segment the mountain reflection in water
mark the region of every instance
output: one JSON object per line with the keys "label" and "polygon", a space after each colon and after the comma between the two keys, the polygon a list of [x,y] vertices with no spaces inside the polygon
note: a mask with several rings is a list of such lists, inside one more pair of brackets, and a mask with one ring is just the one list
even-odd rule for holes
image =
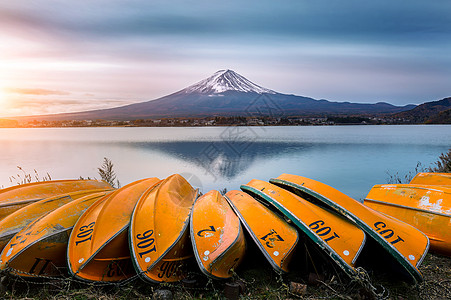
{"label": "mountain reflection in water", "polygon": [[265,160],[270,160],[277,156],[298,155],[312,146],[304,143],[297,143],[289,142],[285,143],[277,142],[257,142],[245,141],[241,142],[229,141],[189,142],[184,141],[182,142],[172,142],[134,143],[130,146],[152,151],[156,151],[167,154],[176,158],[187,161],[204,169],[213,176],[220,178],[232,179],[239,176],[245,171],[249,169],[256,161]]}

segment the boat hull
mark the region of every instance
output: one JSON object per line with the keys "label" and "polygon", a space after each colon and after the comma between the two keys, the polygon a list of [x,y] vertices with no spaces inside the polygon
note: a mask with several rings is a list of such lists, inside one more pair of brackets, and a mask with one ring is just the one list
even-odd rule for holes
{"label": "boat hull", "polygon": [[357,275],[355,267],[355,263],[365,243],[365,235],[363,231],[347,220],[339,216],[324,209],[314,205],[298,196],[270,183],[259,180],[251,180],[248,184],[240,186],[242,190],[267,202],[273,205],[283,213],[287,217],[309,238],[323,251],[349,276],[353,277]]}
{"label": "boat hull", "polygon": [[451,189],[438,186],[410,185],[412,184],[399,184],[397,185],[377,185],[372,188],[365,199],[364,204],[373,209],[396,218],[413,226],[428,236],[430,243],[430,249],[435,252],[446,255],[451,256]]}
{"label": "boat hull", "polygon": [[0,257],[0,269],[4,270],[8,269],[10,273],[25,277],[48,276],[58,276],[65,275],[67,270],[66,265],[66,257],[67,245],[70,233],[74,225],[83,212],[91,205],[97,201],[108,195],[111,191],[106,191],[88,195],[73,201],[56,209],[48,214],[37,219],[17,233],[6,246]]}
{"label": "boat hull", "polygon": [[247,230],[250,235],[265,257],[277,273],[287,273],[289,264],[299,238],[299,234],[295,228],[289,224],[275,213],[257,201],[249,195],[243,192],[234,190],[227,193],[225,197],[240,219],[243,225]]}
{"label": "boat hull", "polygon": [[7,188],[0,190],[0,220],[15,211],[34,202],[50,197],[56,196],[62,194],[84,190],[104,189],[107,190],[112,188],[109,184],[103,181],[91,180],[58,180],[54,181],[48,181],[25,184]]}
{"label": "boat hull", "polygon": [[128,241],[128,230],[133,209],[137,201],[146,190],[154,188],[160,181],[158,178],[149,178],[133,182],[115,191],[107,197],[93,205],[82,215],[75,225],[70,237],[67,251],[67,255],[69,270],[73,276],[86,281],[101,281],[114,282],[124,280],[136,274],[131,262]]}
{"label": "boat hull", "polygon": [[217,279],[224,279],[232,277],[235,269],[239,266],[245,253],[246,245],[244,236],[239,219],[225,198],[217,190],[212,190],[197,199],[193,207],[190,220],[190,235],[196,260],[202,272],[208,276]]}
{"label": "boat hull", "polygon": [[175,174],[163,180],[159,186],[152,190],[146,192],[137,203],[132,214],[129,238],[130,249],[134,266],[137,272],[144,280],[152,282],[174,282],[183,279],[186,275],[185,265],[189,259],[193,257],[192,248],[190,244],[188,226],[191,209],[197,196],[197,192],[182,176]]}
{"label": "boat hull", "polygon": [[410,184],[415,184],[434,185],[445,185],[451,186],[451,173],[426,173],[422,172],[424,173],[418,173],[410,182]]}
{"label": "boat hull", "polygon": [[70,202],[91,194],[104,191],[104,190],[96,189],[98,190],[88,190],[69,193],[47,198],[39,201],[34,202],[10,214],[0,221],[0,252],[13,236],[33,221],[38,218]]}
{"label": "boat hull", "polygon": [[424,234],[413,227],[392,217],[380,213],[372,209],[329,186],[320,182],[305,177],[288,174],[284,174],[269,181],[283,187],[315,202],[319,202],[347,218],[361,228],[385,250],[408,274],[406,279],[415,282],[420,282],[424,279],[418,269],[427,252],[429,247],[429,240]]}

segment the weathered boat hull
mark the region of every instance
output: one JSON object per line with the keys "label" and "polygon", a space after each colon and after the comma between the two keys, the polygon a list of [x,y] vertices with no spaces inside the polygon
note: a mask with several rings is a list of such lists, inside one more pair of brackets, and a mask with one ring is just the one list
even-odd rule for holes
{"label": "weathered boat hull", "polygon": [[17,275],[26,277],[45,276],[58,276],[65,275],[67,270],[66,265],[66,259],[67,245],[70,233],[74,225],[83,212],[91,205],[97,201],[108,195],[112,191],[105,191],[91,194],[68,203],[37,219],[17,233],[6,246],[0,257],[0,270],[8,269],[10,273]]}
{"label": "weathered boat hull", "polygon": [[283,174],[280,176],[269,181],[283,187],[300,195],[314,202],[319,202],[336,211],[356,224],[375,240],[382,248],[386,250],[407,273],[409,278],[413,281],[422,282],[422,276],[418,269],[429,247],[429,240],[424,234],[413,227],[392,217],[380,213],[368,207],[333,188],[320,182],[300,176],[287,174]]}
{"label": "weathered boat hull", "polygon": [[365,199],[364,204],[373,209],[396,218],[413,226],[427,235],[430,241],[430,247],[432,251],[446,255],[451,256],[451,189],[440,186],[432,186],[405,184],[399,184],[395,185],[377,185],[372,188]]}
{"label": "weathered boat hull", "polygon": [[133,182],[117,190],[107,197],[91,206],[80,218],[75,225],[70,237],[67,252],[69,271],[77,278],[89,281],[103,281],[114,282],[124,280],[136,274],[131,262],[128,241],[127,237],[131,214],[136,203],[141,196],[145,191],[154,187],[161,181],[157,178],[149,178]]}
{"label": "weathered boat hull", "polygon": [[112,187],[107,183],[103,181],[91,180],[57,180],[55,181],[48,181],[25,184],[7,188],[0,190],[0,220],[2,219],[11,213],[25,206],[37,201],[50,197],[77,191],[85,190],[104,189],[112,189]]}
{"label": "weathered boat hull", "polygon": [[348,275],[352,277],[356,275],[355,263],[365,243],[365,233],[353,224],[347,220],[313,204],[281,188],[270,183],[259,180],[251,180],[248,184],[240,186],[242,190],[256,196],[273,205],[278,209],[296,225],[309,238],[321,249]]}
{"label": "weathered boat hull", "polygon": [[143,279],[152,282],[172,282],[181,280],[187,275],[183,265],[193,256],[192,248],[190,244],[188,230],[189,218],[192,206],[197,196],[197,192],[182,176],[175,174],[163,180],[159,186],[152,190],[146,191],[136,205],[132,215],[129,236],[129,241],[133,262],[136,270]]}
{"label": "weathered boat hull", "polygon": [[196,260],[202,272],[206,275],[215,279],[224,279],[229,278],[233,275],[233,271],[238,267],[242,260],[246,249],[246,243],[239,219],[225,198],[217,190],[213,190],[198,198],[195,203],[192,210],[190,220],[190,235]]}
{"label": "weathered boat hull", "polygon": [[288,272],[288,266],[299,238],[298,231],[275,213],[257,201],[249,195],[240,191],[229,191],[225,197],[236,213],[252,238],[276,272],[280,273],[284,273]]}
{"label": "weathered boat hull", "polygon": [[96,190],[87,190],[69,193],[43,199],[32,203],[10,214],[0,221],[0,252],[13,236],[34,220],[72,201],[94,193],[105,191],[102,189],[98,189]]}
{"label": "weathered boat hull", "polygon": [[451,186],[451,173],[429,173],[421,172],[423,173],[418,173],[410,182],[410,184],[414,184],[433,185],[445,185]]}

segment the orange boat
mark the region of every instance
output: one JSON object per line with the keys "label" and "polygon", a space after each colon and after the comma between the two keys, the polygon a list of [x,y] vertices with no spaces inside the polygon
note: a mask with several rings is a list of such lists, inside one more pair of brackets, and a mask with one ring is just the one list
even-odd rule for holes
{"label": "orange boat", "polygon": [[410,184],[414,184],[433,185],[447,185],[451,186],[451,173],[418,173],[410,182]]}
{"label": "orange boat", "polygon": [[190,244],[188,227],[190,212],[194,202],[197,197],[197,191],[181,176],[176,174],[167,178],[156,188],[145,193],[138,202],[133,212],[129,233],[129,237],[132,260],[138,273],[142,278],[151,282],[173,282],[183,279],[186,275],[184,268],[185,262],[194,255]]}
{"label": "orange boat", "polygon": [[4,251],[0,254],[0,269],[4,270],[8,269],[11,274],[27,277],[40,276],[60,276],[66,274],[66,257],[67,245],[70,233],[74,225],[83,212],[91,205],[97,201],[101,201],[103,197],[107,196],[112,191],[105,191],[87,195],[77,199],[62,206],[34,221],[17,233],[5,247]]}
{"label": "orange boat", "polygon": [[233,271],[238,267],[242,260],[246,249],[246,243],[239,219],[224,197],[217,190],[213,190],[198,198],[195,203],[192,210],[190,220],[190,234],[195,256],[198,264],[202,272],[206,275],[215,279],[224,279],[229,278],[233,275]]}
{"label": "orange boat", "polygon": [[368,206],[378,211],[396,218],[409,224],[420,230],[429,237],[431,250],[446,255],[451,256],[451,188],[447,188],[442,186],[432,186],[405,184],[392,184],[388,185],[375,185],[366,197],[364,203]]}
{"label": "orange boat", "polygon": [[225,197],[228,201],[240,219],[243,225],[271,265],[277,273],[284,273],[288,272],[288,266],[299,238],[298,231],[275,213],[244,192],[234,190],[227,193]]}
{"label": "orange boat", "polygon": [[117,190],[101,201],[97,202],[88,209],[78,220],[71,233],[68,245],[67,254],[68,267],[71,274],[78,278],[89,281],[103,281],[114,282],[124,280],[136,274],[133,267],[130,257],[130,252],[127,237],[131,214],[136,203],[141,196],[145,191],[154,187],[161,181],[157,178],[149,178],[133,182]]}
{"label": "orange boat", "polygon": [[409,277],[414,281],[421,282],[422,276],[418,268],[427,252],[429,245],[429,240],[424,234],[413,227],[392,217],[382,214],[368,207],[333,188],[320,182],[307,178],[295,175],[283,174],[275,179],[269,181],[290,190],[311,201],[321,203],[334,210],[349,219],[360,227],[390,254],[403,268],[407,272]]}
{"label": "orange boat", "polygon": [[352,277],[356,276],[355,262],[365,243],[365,233],[353,224],[347,220],[309,202],[281,188],[270,183],[259,180],[252,180],[246,185],[242,185],[241,189],[273,205],[287,217],[313,241],[316,245],[330,256],[335,263],[337,263],[346,274]]}
{"label": "orange boat", "polygon": [[107,189],[112,189],[112,187],[107,183],[103,181],[91,180],[58,180],[56,181],[49,181],[30,183],[2,189],[0,189],[0,220],[2,219],[11,213],[27,205],[40,200],[50,197],[71,192],[84,190]]}
{"label": "orange boat", "polygon": [[96,190],[88,190],[63,194],[38,201],[28,205],[10,214],[0,221],[0,252],[4,247],[14,235],[30,223],[43,215],[76,199],[95,193],[105,191],[105,189],[98,189]]}

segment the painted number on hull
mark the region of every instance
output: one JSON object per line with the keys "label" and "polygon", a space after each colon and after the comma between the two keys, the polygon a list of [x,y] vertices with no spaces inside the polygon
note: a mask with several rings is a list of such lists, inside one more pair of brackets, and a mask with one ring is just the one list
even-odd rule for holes
{"label": "painted number on hull", "polygon": [[279,241],[284,241],[282,237],[279,235],[277,233],[274,229],[271,229],[269,233],[264,236],[259,239],[261,239],[266,242],[266,246],[269,248],[273,248],[274,246],[274,242]]}
{"label": "painted number on hull", "polygon": [[[36,274],[37,270],[39,269],[39,271],[37,274],[38,275],[42,275],[47,267],[51,261],[51,260],[39,258],[35,258],[35,262],[31,268],[28,273],[32,274]],[[39,268],[38,267],[39,265]]]}
{"label": "painted number on hull", "polygon": [[112,277],[125,277],[132,272],[131,263],[129,260],[121,260],[117,261],[113,261],[108,265],[106,275],[111,278]]}
{"label": "painted number on hull", "polygon": [[18,244],[22,244],[25,243],[29,235],[30,237],[31,233],[32,232],[29,232],[24,235],[16,235],[15,238],[15,243],[12,243],[11,242],[10,247],[12,247]]}
{"label": "painted number on hull", "polygon": [[147,250],[137,253],[140,255],[141,259],[143,255],[156,251],[156,245],[154,244],[155,240],[152,236],[154,232],[153,230],[148,230],[141,234],[137,234],[136,237],[137,240],[140,240],[136,245],[137,248],[142,249],[147,249]]}
{"label": "painted number on hull", "polygon": [[179,269],[183,266],[183,262],[171,261],[164,261],[160,267],[160,272],[158,273],[158,277],[162,279],[163,277],[169,278],[172,276],[176,276]]}
{"label": "painted number on hull", "polygon": [[318,236],[323,237],[324,237],[330,234],[331,235],[324,239],[325,242],[328,242],[336,238],[340,238],[340,236],[335,232],[331,233],[332,229],[328,226],[324,226],[325,224],[326,223],[322,220],[318,220],[310,224],[309,226]]}
{"label": "painted number on hull", "polygon": [[398,235],[396,235],[398,237],[393,238],[395,235],[395,233],[392,229],[386,228],[388,226],[383,222],[378,222],[374,223],[375,230],[383,237],[387,240],[389,241],[391,239],[390,243],[393,245],[399,242],[404,242],[404,240]]}
{"label": "painted number on hull", "polygon": [[[213,232],[216,232],[215,228],[213,227],[215,226],[210,226],[209,228],[198,231],[197,234],[200,237],[209,237],[213,236]],[[205,233],[205,234],[202,233],[206,232]]]}
{"label": "painted number on hull", "polygon": [[79,232],[76,236],[77,239],[80,239],[75,242],[76,246],[77,246],[81,243],[85,242],[92,239],[93,227],[95,225],[95,221],[91,223],[80,227]]}

